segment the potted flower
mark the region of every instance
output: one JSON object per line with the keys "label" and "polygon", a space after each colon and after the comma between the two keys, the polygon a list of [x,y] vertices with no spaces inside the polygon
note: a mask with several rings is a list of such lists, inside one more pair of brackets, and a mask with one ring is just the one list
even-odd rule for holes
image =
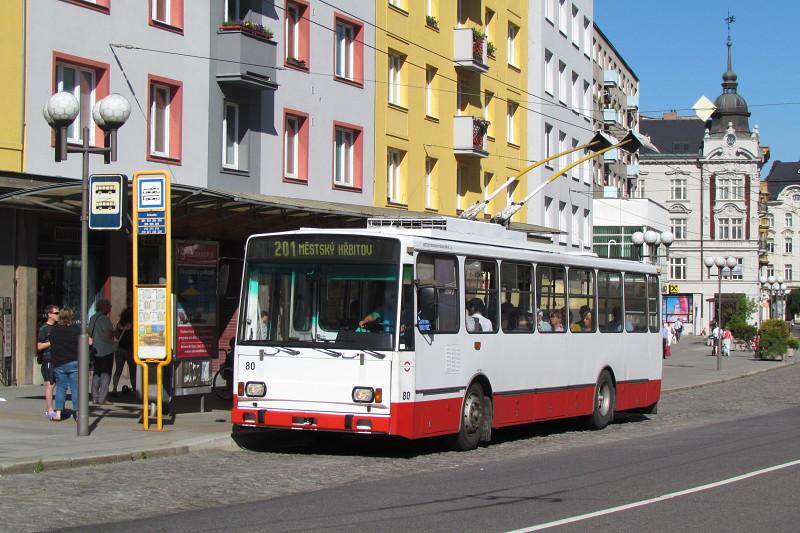
{"label": "potted flower", "polygon": [[288,56],[286,59],[287,63],[302,67],[306,67],[306,61],[292,56]]}
{"label": "potted flower", "polygon": [[473,56],[478,59],[482,59],[483,55],[483,46],[485,38],[485,34],[476,28],[472,28],[473,36]]}
{"label": "potted flower", "polygon": [[490,41],[488,41],[487,44],[487,55],[491,57],[495,57],[496,50],[496,46]]}
{"label": "potted flower", "polygon": [[432,28],[437,29],[439,28],[439,23],[437,18],[433,16],[427,14],[426,19],[426,25]]}
{"label": "potted flower", "polygon": [[267,28],[260,24],[257,24],[249,20],[240,21],[234,20],[225,20],[219,28],[222,31],[240,31],[266,39],[271,39],[274,35],[271,29]]}
{"label": "potted flower", "polygon": [[484,138],[488,130],[489,124],[490,126],[490,121],[484,119],[479,117],[473,117],[473,147],[479,149],[483,149],[483,144]]}

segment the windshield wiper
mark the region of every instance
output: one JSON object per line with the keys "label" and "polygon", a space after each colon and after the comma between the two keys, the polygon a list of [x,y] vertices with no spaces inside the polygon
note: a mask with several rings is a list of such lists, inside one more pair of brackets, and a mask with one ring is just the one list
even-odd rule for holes
{"label": "windshield wiper", "polygon": [[275,346],[275,348],[291,355],[299,355],[300,351],[285,347]]}
{"label": "windshield wiper", "polygon": [[332,349],[326,348],[314,347],[314,349],[319,351],[327,355],[334,357],[338,357],[342,356],[342,353]]}
{"label": "windshield wiper", "polygon": [[362,348],[361,351],[362,351],[382,360],[386,357],[386,355],[372,350]]}

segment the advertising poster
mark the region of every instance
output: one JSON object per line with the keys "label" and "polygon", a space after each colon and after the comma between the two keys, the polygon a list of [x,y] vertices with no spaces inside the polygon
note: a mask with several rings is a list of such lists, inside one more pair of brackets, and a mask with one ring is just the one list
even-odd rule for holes
{"label": "advertising poster", "polygon": [[186,358],[211,357],[217,355],[217,277],[218,247],[217,243],[194,241],[177,241],[176,246],[176,271],[174,289],[176,297],[176,358]]}
{"label": "advertising poster", "polygon": [[693,299],[692,295],[664,295],[662,299],[662,314],[665,321],[671,323],[680,318],[684,324],[692,323],[693,319]]}
{"label": "advertising poster", "polygon": [[165,328],[166,322],[166,287],[139,287],[137,291],[138,313],[138,357],[143,360],[163,360],[167,357]]}

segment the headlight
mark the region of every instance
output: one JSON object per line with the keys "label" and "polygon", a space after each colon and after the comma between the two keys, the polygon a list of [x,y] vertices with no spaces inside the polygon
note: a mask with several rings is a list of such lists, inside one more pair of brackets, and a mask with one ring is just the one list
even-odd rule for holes
{"label": "headlight", "polygon": [[257,397],[264,397],[266,394],[266,384],[262,382],[247,382],[245,386],[245,392],[246,396]]}
{"label": "headlight", "polygon": [[367,403],[372,403],[374,396],[374,392],[373,388],[369,387],[354,387],[352,393],[352,398],[354,402]]}

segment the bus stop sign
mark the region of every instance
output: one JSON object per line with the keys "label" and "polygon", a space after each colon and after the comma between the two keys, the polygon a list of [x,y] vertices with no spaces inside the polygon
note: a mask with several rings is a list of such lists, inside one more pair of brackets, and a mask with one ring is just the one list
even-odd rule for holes
{"label": "bus stop sign", "polygon": [[94,230],[120,230],[126,217],[127,201],[127,176],[121,175],[92,174],[89,178],[89,229]]}

